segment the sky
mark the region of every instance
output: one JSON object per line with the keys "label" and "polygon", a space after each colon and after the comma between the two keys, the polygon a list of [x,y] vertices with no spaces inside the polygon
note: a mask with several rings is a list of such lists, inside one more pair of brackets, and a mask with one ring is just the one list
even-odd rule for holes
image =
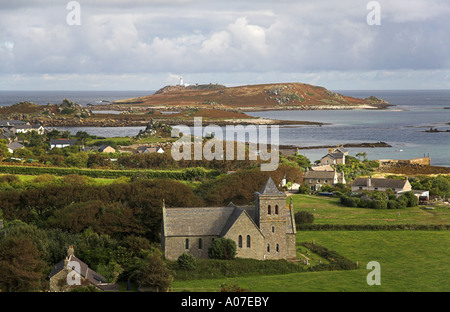
{"label": "sky", "polygon": [[128,1],[110,0],[18,0],[10,1],[0,0],[0,90],[156,90],[164,86],[177,84],[181,75],[187,84],[219,83],[228,86],[268,83],[299,82],[322,86],[332,90],[450,89],[450,0],[315,0],[248,0],[244,1],[230,0],[132,0]]}

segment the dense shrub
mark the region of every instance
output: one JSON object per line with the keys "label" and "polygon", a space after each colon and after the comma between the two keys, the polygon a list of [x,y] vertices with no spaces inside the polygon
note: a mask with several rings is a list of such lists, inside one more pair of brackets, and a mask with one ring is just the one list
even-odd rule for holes
{"label": "dense shrub", "polygon": [[177,261],[178,265],[181,270],[192,271],[196,269],[197,267],[197,263],[196,258],[192,255],[188,253],[184,253],[178,257]]}
{"label": "dense shrub", "polygon": [[208,250],[208,254],[209,258],[214,259],[225,260],[229,260],[233,259],[236,255],[236,244],[233,240],[224,238],[217,238],[219,239],[214,239]]}
{"label": "dense shrub", "polygon": [[280,274],[285,274],[299,272],[303,272],[306,270],[304,266],[298,265],[298,263],[292,262],[285,260],[263,260],[236,258],[232,260],[200,259],[197,259],[197,269],[192,271],[187,271],[180,269],[177,261],[170,261],[166,260],[170,269],[176,272],[175,277],[176,280],[190,280],[207,279],[227,277],[267,275]]}
{"label": "dense shrub", "polygon": [[387,201],[385,200],[373,200],[371,203],[371,208],[378,209],[387,209]]}
{"label": "dense shrub", "polygon": [[387,203],[387,208],[390,209],[399,209],[400,204],[399,203],[397,200],[389,200]]}
{"label": "dense shrub", "polygon": [[257,168],[246,170],[240,170],[232,174],[223,175],[212,181],[206,181],[196,188],[195,193],[204,199],[207,204],[211,206],[218,205],[216,206],[228,205],[231,201],[235,204],[248,204],[254,201],[255,191],[260,191],[270,176],[272,178],[276,185],[280,185],[283,178],[286,174],[288,181],[294,181],[300,179],[302,175],[301,169],[284,165],[280,165],[277,170],[270,172],[264,172]]}
{"label": "dense shrub", "polygon": [[304,224],[312,224],[314,221],[314,215],[311,213],[307,211],[300,211],[296,213],[295,212],[294,219],[295,217],[295,222],[297,225]]}
{"label": "dense shrub", "polygon": [[[137,174],[145,174],[149,178],[171,179],[182,180],[190,180],[196,178],[195,174],[199,173],[201,177],[206,177],[210,178],[218,176],[220,172],[213,170],[192,170],[192,168],[188,168],[181,170],[115,170],[93,169],[66,168],[50,167],[26,166],[6,166],[2,165],[0,168],[0,173],[31,175],[36,175],[49,174],[58,176],[71,175],[75,174],[87,176],[93,178],[110,178],[131,177]],[[93,163],[92,164],[98,166],[99,163]]]}
{"label": "dense shrub", "polygon": [[159,241],[162,203],[164,199],[167,207],[192,207],[203,206],[204,202],[194,194],[192,188],[182,183],[165,179],[155,179],[123,184],[113,184],[102,186],[92,186],[88,184],[74,184],[52,185],[41,188],[22,190],[5,190],[0,193],[0,202],[5,220],[19,219],[25,222],[40,224],[48,228],[63,228],[74,233],[81,231],[87,227],[93,226],[101,233],[112,234],[115,230],[117,233],[142,235],[153,241]]}
{"label": "dense shrub", "polygon": [[396,196],[381,196],[385,194],[378,192],[374,196],[370,197],[365,194],[360,197],[354,196],[341,195],[340,200],[341,204],[347,207],[358,207],[362,208],[383,209],[402,209],[406,207],[414,207],[418,205],[418,198],[411,192],[407,192],[397,198]]}
{"label": "dense shrub", "polygon": [[326,247],[313,243],[303,242],[301,244],[320,256],[326,258],[331,264],[320,264],[309,268],[310,271],[335,270],[351,270],[357,268],[356,264],[347,258],[341,255],[335,251],[327,249]]}

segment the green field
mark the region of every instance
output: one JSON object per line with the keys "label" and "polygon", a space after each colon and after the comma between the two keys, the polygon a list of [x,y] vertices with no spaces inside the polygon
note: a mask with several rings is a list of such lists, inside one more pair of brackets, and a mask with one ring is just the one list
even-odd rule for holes
{"label": "green field", "polygon": [[293,195],[294,211],[296,212],[302,210],[308,211],[314,214],[315,219],[314,224],[328,224],[365,225],[410,224],[431,225],[450,224],[450,205],[444,206],[436,206],[434,210],[423,210],[421,206],[414,207],[410,207],[403,209],[373,209],[345,207],[341,205],[338,198],[321,197],[305,195]]}
{"label": "green field", "polygon": [[[450,291],[450,233],[446,231],[421,231],[393,230],[391,231],[297,231],[297,242],[312,241],[337,252],[353,261],[357,261],[359,266],[358,270],[310,272],[280,275],[245,277],[187,281],[173,281],[173,291],[217,291],[222,283],[237,284],[241,287],[256,292],[380,292],[425,292]],[[331,198],[311,197],[304,195],[294,195],[294,211],[305,210],[312,211],[315,216],[315,223],[344,224],[385,224],[389,222],[400,224],[449,224],[449,209],[445,207],[436,208],[432,213],[424,211],[418,207],[404,209],[397,211],[342,207],[337,199]],[[365,267],[369,261],[377,261],[381,268],[381,285],[368,286],[366,279],[371,271]]]}

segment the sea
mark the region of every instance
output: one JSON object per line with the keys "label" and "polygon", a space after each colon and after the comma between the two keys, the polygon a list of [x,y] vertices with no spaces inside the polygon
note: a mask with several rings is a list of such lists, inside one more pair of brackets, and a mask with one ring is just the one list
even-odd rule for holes
{"label": "sea", "polygon": [[[349,154],[354,156],[358,153],[366,153],[368,159],[406,159],[417,158],[426,156],[431,158],[431,164],[437,166],[450,166],[450,132],[425,132],[431,128],[443,131],[450,130],[450,109],[444,109],[450,107],[450,90],[332,90],[343,95],[361,98],[372,96],[388,101],[392,106],[385,110],[333,110],[269,111],[253,112],[248,114],[257,117],[281,120],[308,121],[323,122],[323,126],[311,125],[300,125],[279,126],[279,143],[283,145],[291,145],[300,147],[315,146],[335,146],[348,143],[364,143],[385,142],[392,146],[379,148],[349,148]],[[23,101],[28,101],[43,105],[60,103],[66,98],[81,105],[105,103],[152,94],[151,90],[143,91],[0,91],[0,106],[10,105]],[[66,127],[60,129],[69,131],[74,134],[78,131],[85,131],[90,134],[104,137],[133,136],[145,127],[82,127]],[[328,152],[328,149],[300,149],[299,152],[309,158],[312,162],[319,159]]]}

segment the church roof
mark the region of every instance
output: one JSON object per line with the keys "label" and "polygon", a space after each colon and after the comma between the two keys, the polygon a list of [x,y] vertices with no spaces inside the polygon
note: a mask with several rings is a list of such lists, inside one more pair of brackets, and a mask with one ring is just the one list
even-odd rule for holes
{"label": "church roof", "polygon": [[220,236],[229,229],[245,210],[250,217],[253,218],[254,212],[254,206],[238,207],[234,205],[230,205],[226,207],[202,207],[180,208],[164,208],[164,236]]}
{"label": "church roof", "polygon": [[263,195],[277,195],[284,194],[283,192],[279,191],[279,190],[275,184],[271,177],[269,177],[266,183],[262,189],[259,193]]}

